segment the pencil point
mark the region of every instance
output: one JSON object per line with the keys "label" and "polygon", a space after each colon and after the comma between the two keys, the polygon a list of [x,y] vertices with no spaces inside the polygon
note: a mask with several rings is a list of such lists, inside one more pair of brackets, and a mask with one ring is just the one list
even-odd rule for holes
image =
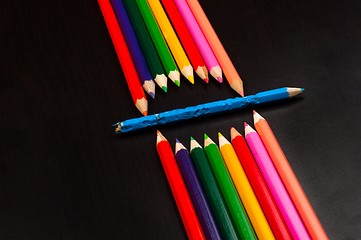
{"label": "pencil point", "polygon": [[259,120],[264,119],[260,114],[253,110],[253,116],[254,124],[256,124]]}
{"label": "pencil point", "polygon": [[244,97],[244,92],[243,83],[241,79],[240,78],[237,78],[233,79],[233,80],[230,85],[232,89],[236,91],[237,93],[243,97]]}
{"label": "pencil point", "polygon": [[207,134],[205,132],[204,134],[204,139],[208,139],[209,138]]}
{"label": "pencil point", "polygon": [[245,129],[245,135],[246,135],[252,132],[256,132],[253,128],[246,123],[244,123]]}
{"label": "pencil point", "polygon": [[224,145],[229,143],[229,142],[219,131],[218,133],[218,137],[219,145],[220,147]]}
{"label": "pencil point", "polygon": [[175,139],[176,143],[180,143],[180,142],[177,138],[176,141]]}
{"label": "pencil point", "polygon": [[155,93],[151,92],[148,93],[152,99],[155,99]]}
{"label": "pencil point", "polygon": [[163,74],[157,74],[154,80],[156,82],[158,86],[164,90],[164,88],[167,89],[167,77]]}
{"label": "pencil point", "polygon": [[157,139],[156,143],[158,144],[160,142],[164,140],[166,140],[166,139],[158,129],[157,132]]}
{"label": "pencil point", "polygon": [[162,89],[163,91],[167,93],[167,87],[163,86]]}
{"label": "pencil point", "polygon": [[190,151],[191,151],[195,148],[202,148],[198,142],[192,137],[191,136],[190,147]]}
{"label": "pencil point", "polygon": [[204,65],[203,67],[199,66],[198,66],[196,70],[197,75],[203,80],[207,83],[208,83],[208,72],[206,67]]}
{"label": "pencil point", "polygon": [[148,102],[144,97],[142,98],[137,100],[135,104],[135,105],[140,112],[145,116],[147,115],[148,107]]}
{"label": "pencil point", "polygon": [[212,67],[210,71],[210,74],[221,83],[222,83],[223,79],[222,78],[222,71],[220,67],[218,66],[214,67]]}
{"label": "pencil point", "polygon": [[183,69],[181,69],[182,74],[193,84],[194,84],[193,69],[194,68],[190,65],[183,67]]}
{"label": "pencil point", "polygon": [[193,85],[194,83],[194,77],[192,76],[188,76],[187,78]]}
{"label": "pencil point", "polygon": [[248,125],[249,126],[245,121],[244,123],[244,124],[245,129]]}
{"label": "pencil point", "polygon": [[179,80],[175,80],[174,82],[179,88],[180,86],[180,81]]}
{"label": "pencil point", "polygon": [[230,131],[231,136],[231,140],[232,140],[236,137],[238,136],[242,136],[233,126]]}
{"label": "pencil point", "polygon": [[303,88],[296,88],[288,87],[286,88],[290,98],[291,97],[292,97],[302,94],[304,90]]}
{"label": "pencil point", "polygon": [[168,76],[173,82],[181,80],[180,79],[180,72],[177,70],[173,70],[175,71],[170,71],[168,75]]}

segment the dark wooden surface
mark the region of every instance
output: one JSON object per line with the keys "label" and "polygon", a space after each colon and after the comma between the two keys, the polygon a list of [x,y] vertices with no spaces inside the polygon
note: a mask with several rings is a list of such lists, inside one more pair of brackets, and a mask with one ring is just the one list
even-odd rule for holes
{"label": "dark wooden surface", "polygon": [[[29,239],[186,239],[186,235],[155,149],[155,130],[115,137],[110,126],[117,121],[140,116],[132,102],[118,61],[96,0],[10,1],[2,0],[0,4],[1,28],[0,53],[0,240]],[[302,98],[256,109],[269,121],[324,227],[331,239],[361,239],[361,128],[359,123],[361,98],[361,2],[357,0],[342,1],[338,0],[232,0],[224,1],[208,0],[201,3],[244,80],[246,93],[250,94],[269,89],[285,86],[305,87],[306,91]],[[157,89],[156,99],[149,104],[149,112],[154,113],[213,100],[237,96],[225,83],[221,85],[212,79],[207,86],[197,78],[194,87],[183,78],[180,89],[169,83],[168,95]],[[162,132],[173,144],[176,137],[187,145],[191,134],[201,143],[203,131],[215,140],[219,130],[229,138],[229,128],[235,126],[242,132],[243,121],[253,122],[249,110],[162,128]]]}

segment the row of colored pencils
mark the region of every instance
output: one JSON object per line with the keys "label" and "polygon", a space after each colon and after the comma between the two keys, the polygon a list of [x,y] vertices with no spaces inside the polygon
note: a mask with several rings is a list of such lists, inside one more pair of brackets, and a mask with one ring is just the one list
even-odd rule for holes
{"label": "row of colored pencils", "polygon": [[158,130],[157,135],[157,150],[169,183],[189,239],[299,239],[303,240],[312,239],[328,239],[326,234],[272,131],[266,120],[256,112],[253,113],[255,130],[245,122],[245,138],[234,128],[230,129],[231,143],[219,132],[219,147],[205,133],[204,138],[204,149],[192,136],[190,142],[190,153],[180,141],[176,139],[175,154],[167,140]]}
{"label": "row of colored pencils", "polygon": [[219,82],[223,82],[222,69],[231,87],[242,96],[244,96],[242,81],[207,17],[197,0],[98,0],[103,15],[124,74],[135,105],[143,115],[147,115],[148,109],[148,104],[145,92],[155,99],[155,83],[167,93],[167,77],[173,81],[176,85],[180,87],[180,73],[194,85],[194,70],[201,79],[208,83],[208,72]]}

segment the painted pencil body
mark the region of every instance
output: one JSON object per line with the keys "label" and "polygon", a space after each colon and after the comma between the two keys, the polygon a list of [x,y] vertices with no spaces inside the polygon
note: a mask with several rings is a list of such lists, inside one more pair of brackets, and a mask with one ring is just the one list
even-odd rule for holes
{"label": "painted pencil body", "polygon": [[193,239],[206,240],[204,235],[200,224],[196,214],[191,200],[182,177],[179,169],[177,165],[176,160],[171,147],[169,143],[165,137],[157,130],[157,139],[156,148],[169,184],[176,203],[189,239]]}
{"label": "painted pencil body", "polygon": [[196,172],[194,168],[188,152],[184,145],[177,140],[176,139],[175,155],[178,165],[191,198],[196,212],[204,233],[206,238],[212,240],[221,239],[220,235],[209,206],[206,200],[205,194],[202,188]]}
{"label": "painted pencil body", "polygon": [[259,115],[255,110],[253,115],[254,119],[254,124],[257,131],[268,152],[270,157],[282,180],[307,230],[310,235],[311,239],[317,239],[321,240],[328,239],[328,237],[320,222],[309,201],[303,189],[291,167],[275,136],[267,121],[260,115]]}
{"label": "painted pencil body", "polygon": [[244,96],[243,83],[238,73],[229,57],[217,35],[207,17],[198,1],[199,0],[186,0],[191,10],[211,48],[217,59],[227,80],[230,85],[236,92],[242,96]]}
{"label": "painted pencil body", "polygon": [[151,10],[146,0],[135,0],[142,17],[154,44],[157,50],[158,54],[167,73],[169,78],[178,86],[180,86],[180,74],[169,49],[164,39]]}
{"label": "painted pencil body", "polygon": [[126,44],[124,37],[120,28],[118,24],[116,16],[109,0],[98,0],[99,5],[100,7],[107,26],[109,32],[114,46],[119,60],[129,89],[135,105],[138,109],[143,115],[147,115],[148,107],[148,103],[133,62],[129,51]]}
{"label": "painted pencil body", "polygon": [[186,25],[202,56],[202,57],[206,64],[209,72],[217,81],[221,82],[223,81],[222,76],[222,70],[213,52],[208,43],[191,11],[186,1],[184,0],[174,0],[175,3]]}
{"label": "painted pencil body", "polygon": [[177,36],[173,29],[173,28],[159,0],[148,0],[148,3],[159,26],[162,32],[163,36],[166,41],[181,72],[193,85],[194,83],[193,69],[183,48],[179,41]]}
{"label": "painted pencil body", "polygon": [[191,137],[190,150],[191,157],[194,165],[197,171],[199,178],[201,182],[214,216],[223,239],[239,239],[235,230],[234,226],[219,188],[207,158],[202,147]]}
{"label": "painted pencil body", "polygon": [[193,67],[198,76],[208,84],[208,72],[204,62],[187,28],[173,0],[162,0],[162,3],[173,26],[184,48],[185,52],[186,52]]}
{"label": "painted pencil body", "polygon": [[144,56],[140,48],[139,44],[132,26],[128,17],[127,13],[121,0],[111,0],[112,5],[125,39],[133,61],[137,71],[140,80],[145,91],[153,98],[155,97],[155,85],[152,79],[152,77]]}
{"label": "painted pencil body", "polygon": [[292,240],[292,237],[275,202],[269,189],[251,153],[242,135],[234,128],[232,128],[231,131],[232,144],[240,162],[242,165],[257,198],[267,219],[270,226],[274,235],[277,240]]}
{"label": "painted pencil body", "polygon": [[225,163],[235,186],[243,204],[254,229],[257,235],[258,239],[266,240],[270,240],[275,239],[270,227],[251,186],[245,173],[243,168],[240,163],[238,158],[230,142],[219,132],[219,148]]}
{"label": "painted pencil body", "polygon": [[122,1],[126,10],[128,14],[129,19],[132,25],[145,58],[150,69],[154,80],[157,84],[163,91],[167,92],[167,78],[165,74],[164,75],[164,70],[161,61],[155,48],[152,41],[142,17],[137,6],[136,2],[133,0],[119,0]]}
{"label": "painted pencil body", "polygon": [[208,159],[212,168],[214,174],[216,178],[225,201],[229,210],[231,216],[233,220],[235,228],[237,232],[241,239],[257,239],[250,222],[239,198],[236,190],[229,175],[218,148],[214,142],[205,134],[204,147],[205,152]]}
{"label": "painted pencil body", "polygon": [[123,133],[152,127],[196,118],[223,113],[230,111],[237,110],[252,106],[283,100],[301,94],[304,90],[300,88],[280,88],[277,89],[261,92],[254,95],[247,96],[243,98],[239,97],[207,103],[189,107],[182,109],[176,109],[139,118],[131,119],[121,122],[115,124],[117,133],[123,132]]}
{"label": "painted pencil body", "polygon": [[245,123],[245,137],[250,149],[265,180],[281,213],[292,236],[296,240],[306,240],[310,239],[306,229],[291,200],[267,152],[257,132]]}

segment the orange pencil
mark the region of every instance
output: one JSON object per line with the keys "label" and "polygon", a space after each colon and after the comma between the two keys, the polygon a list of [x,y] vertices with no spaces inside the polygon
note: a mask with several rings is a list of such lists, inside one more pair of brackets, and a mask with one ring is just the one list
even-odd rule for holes
{"label": "orange pencil", "polygon": [[230,85],[236,92],[242,96],[244,95],[243,83],[238,73],[229,57],[217,35],[207,17],[198,1],[199,0],[186,0],[203,33],[207,40],[221,67],[224,74],[227,80]]}
{"label": "orange pencil", "polygon": [[98,0],[99,5],[104,18],[120,63],[129,89],[135,105],[142,114],[146,116],[148,109],[148,103],[137,73],[129,51],[115,14],[109,0]]}
{"label": "orange pencil", "polygon": [[254,111],[253,115],[254,121],[254,125],[268,152],[272,161],[290,196],[311,238],[312,239],[323,240],[328,238],[321,224],[308,199],[290,165],[275,136],[269,125],[265,119],[260,115]]}

